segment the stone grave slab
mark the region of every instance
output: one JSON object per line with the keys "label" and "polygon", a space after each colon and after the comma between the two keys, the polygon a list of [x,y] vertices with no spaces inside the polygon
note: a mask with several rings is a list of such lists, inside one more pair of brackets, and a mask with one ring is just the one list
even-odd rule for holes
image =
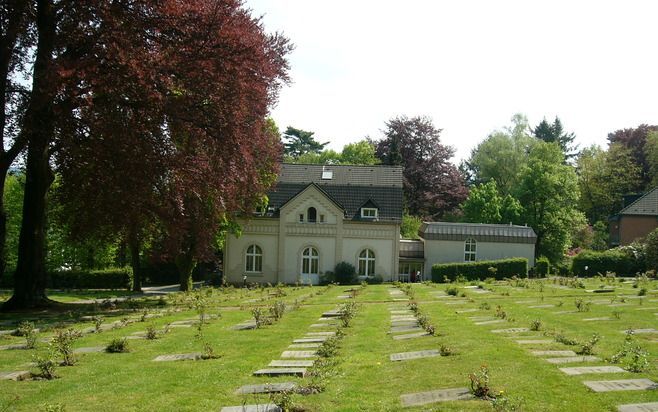
{"label": "stone grave slab", "polygon": [[293,382],[283,382],[279,383],[273,383],[261,384],[245,385],[239,388],[236,392],[236,394],[247,394],[270,393],[288,391],[290,391],[296,388],[297,384]]}
{"label": "stone grave slab", "polygon": [[193,360],[198,360],[202,358],[202,353],[188,353],[186,354],[180,354],[160,355],[153,359],[153,361],[160,362],[172,361]]}
{"label": "stone grave slab", "polygon": [[288,346],[288,348],[295,349],[302,349],[315,348],[319,348],[321,345],[321,343],[304,343],[300,344],[292,344]]}
{"label": "stone grave slab", "polygon": [[658,412],[658,402],[652,402],[648,403],[627,404],[618,406],[618,412]]}
{"label": "stone grave slab", "polygon": [[306,368],[267,368],[265,369],[261,369],[254,372],[253,371],[253,375],[260,376],[283,376],[288,375],[304,377],[306,373]]}
{"label": "stone grave slab", "polygon": [[502,323],[506,322],[505,320],[501,319],[494,319],[496,320],[491,320],[475,322],[475,325],[485,325]]}
{"label": "stone grave slab", "polygon": [[470,309],[456,310],[455,313],[459,314],[475,312],[479,311],[479,309],[473,308]]}
{"label": "stone grave slab", "polygon": [[425,336],[429,336],[429,333],[425,332],[418,332],[416,333],[404,334],[396,335],[392,336],[394,340],[404,340],[417,338]]}
{"label": "stone grave slab", "polygon": [[468,303],[467,301],[453,301],[449,302],[445,302],[446,305],[462,305]]}
{"label": "stone grave slab", "polygon": [[516,340],[516,343],[524,345],[543,344],[550,344],[554,342],[554,340],[548,339],[525,339],[523,340]]}
{"label": "stone grave slab", "polygon": [[629,306],[632,304],[628,303],[614,303],[616,304],[612,304],[606,305],[609,307],[616,307]]}
{"label": "stone grave slab", "polygon": [[407,301],[410,299],[406,298],[394,298],[393,301]]}
{"label": "stone grave slab", "polygon": [[480,287],[476,285],[467,285],[469,286],[464,286],[461,288],[466,289],[477,289]]}
{"label": "stone grave slab", "polygon": [[0,346],[0,350],[12,350],[27,349],[27,346],[24,344],[12,344],[8,345],[4,345]]}
{"label": "stone grave slab", "polygon": [[594,318],[585,318],[581,320],[587,322],[594,321],[608,321],[612,319],[609,317],[596,317]]}
{"label": "stone grave slab", "polygon": [[658,309],[658,307],[643,307],[641,308],[636,308],[633,310],[642,311],[654,310]]}
{"label": "stone grave slab", "polygon": [[482,289],[475,289],[471,292],[478,294],[484,294],[491,293],[491,291],[490,290]]}
{"label": "stone grave slab", "polygon": [[583,383],[593,391],[596,392],[623,391],[646,390],[658,389],[658,384],[657,384],[649,379],[644,378],[642,379],[628,379],[620,380],[598,381],[584,381]]}
{"label": "stone grave slab", "polygon": [[448,299],[453,298],[451,297],[453,296],[444,294],[440,295],[438,295],[436,294],[431,296],[435,298],[436,299]]}
{"label": "stone grave slab", "polygon": [[325,337],[315,337],[313,338],[307,338],[295,339],[294,338],[293,343],[321,343],[327,340],[327,338]]}
{"label": "stone grave slab", "polygon": [[399,321],[395,322],[391,322],[391,326],[394,327],[410,327],[417,326],[419,325],[417,321]]}
{"label": "stone grave slab", "polygon": [[317,356],[316,352],[314,351],[285,351],[281,354],[280,358],[313,358]]}
{"label": "stone grave slab", "polygon": [[411,315],[394,315],[396,316],[391,316],[391,320],[393,321],[400,320],[415,320],[416,318],[415,316]]}
{"label": "stone grave slab", "polygon": [[536,356],[555,356],[574,357],[578,355],[574,352],[575,351],[570,350],[535,350],[531,351],[531,353]]}
{"label": "stone grave slab", "polygon": [[576,311],[570,310],[567,310],[563,311],[551,312],[554,314],[560,315],[564,314],[568,314],[579,313]]}
{"label": "stone grave slab", "polygon": [[493,320],[498,319],[492,316],[484,315],[480,315],[482,316],[471,316],[467,319],[474,321],[479,321]]}
{"label": "stone grave slab", "polygon": [[422,351],[407,352],[399,353],[395,353],[390,355],[390,361],[401,361],[417,359],[423,358],[440,356],[440,352],[437,350],[424,350]]}
{"label": "stone grave slab", "polygon": [[256,327],[256,323],[254,322],[250,322],[248,323],[240,323],[230,328],[233,330],[248,330],[255,329]]}
{"label": "stone grave slab", "polygon": [[394,310],[390,311],[391,315],[413,315],[413,311],[409,310]]}
{"label": "stone grave slab", "polygon": [[331,331],[328,331],[324,332],[308,332],[307,331],[306,336],[310,337],[323,336],[335,336],[336,334],[336,332]]}
{"label": "stone grave slab", "polygon": [[323,313],[322,316],[323,317],[327,318],[330,317],[340,317],[342,314],[342,312],[335,310],[333,311],[328,311]]}
{"label": "stone grave slab", "polygon": [[559,370],[568,375],[596,374],[615,373],[622,373],[627,371],[621,367],[615,366],[592,366],[590,367],[571,367],[559,368]]}
{"label": "stone grave slab", "polygon": [[658,334],[658,330],[657,330],[653,328],[647,328],[643,329],[634,329],[630,330],[622,331],[622,333],[628,333],[632,332],[634,334]]}
{"label": "stone grave slab", "polygon": [[308,327],[313,328],[326,328],[338,326],[337,325],[336,323],[321,323],[319,324],[312,324]]}
{"label": "stone grave slab", "polygon": [[528,308],[548,308],[555,307],[555,305],[553,304],[541,304],[543,305],[538,305],[528,306]]}
{"label": "stone grave slab", "polygon": [[335,322],[336,320],[335,318],[329,317],[322,317],[317,320],[320,322]]}
{"label": "stone grave slab", "polygon": [[194,325],[188,324],[177,324],[173,325],[169,325],[170,328],[190,328]]}
{"label": "stone grave slab", "polygon": [[103,346],[97,346],[93,347],[83,347],[72,350],[74,354],[96,353],[105,352],[105,347]]}
{"label": "stone grave slab", "polygon": [[389,332],[390,333],[396,333],[415,332],[419,332],[423,330],[425,330],[424,329],[418,326],[402,326],[400,327],[392,327]]}
{"label": "stone grave slab", "polygon": [[579,363],[586,362],[591,362],[600,361],[601,359],[595,356],[577,356],[573,357],[568,357],[550,358],[546,358],[546,361],[553,364]]}
{"label": "stone grave slab", "polygon": [[9,380],[20,381],[30,379],[32,376],[31,372],[27,371],[15,371],[13,372],[0,372],[0,380]]}
{"label": "stone grave slab", "polygon": [[522,333],[531,331],[528,329],[530,328],[510,328],[506,329],[501,329],[491,330],[492,333]]}
{"label": "stone grave slab", "polygon": [[312,360],[272,360],[268,365],[268,367],[282,367],[286,368],[295,367],[312,367],[315,361]]}
{"label": "stone grave slab", "polygon": [[400,400],[403,407],[419,406],[439,402],[461,400],[468,400],[475,399],[468,388],[454,388],[450,389],[444,389],[424,392],[401,395]]}
{"label": "stone grave slab", "polygon": [[130,336],[124,337],[124,339],[129,340],[146,340],[146,337],[144,336],[136,335],[132,335]]}
{"label": "stone grave slab", "polygon": [[181,325],[195,325],[199,323],[199,320],[193,319],[186,319],[188,320],[183,320],[175,321],[170,323],[170,326]]}
{"label": "stone grave slab", "polygon": [[521,301],[517,301],[513,302],[516,304],[527,304],[534,303],[537,301],[533,300],[519,300]]}
{"label": "stone grave slab", "polygon": [[349,299],[352,297],[348,295],[340,295],[336,297],[338,298],[336,299]]}
{"label": "stone grave slab", "polygon": [[282,412],[281,408],[274,404],[251,404],[247,405],[233,406],[223,407],[220,412]]}

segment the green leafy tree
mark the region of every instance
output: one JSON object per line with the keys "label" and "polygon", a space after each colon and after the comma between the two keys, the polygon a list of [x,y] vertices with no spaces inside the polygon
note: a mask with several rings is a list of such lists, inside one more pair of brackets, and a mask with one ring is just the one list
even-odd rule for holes
{"label": "green leafy tree", "polygon": [[284,154],[294,160],[308,153],[320,154],[324,148],[330,142],[321,143],[315,140],[314,136],[314,132],[303,130],[288,126],[283,136],[284,144]]}
{"label": "green leafy tree", "polygon": [[518,199],[524,207],[524,212],[521,218],[534,229],[537,235],[536,250],[536,256],[545,256],[554,262],[561,260],[566,249],[571,244],[572,228],[583,221],[583,214],[576,209],[579,196],[577,178],[574,169],[564,162],[564,155],[557,144],[540,142],[532,147],[529,154],[527,163],[520,172],[520,182],[516,191]]}
{"label": "green leafy tree", "polygon": [[512,194],[514,188],[518,186],[519,180],[519,174],[527,162],[527,153],[536,141],[527,134],[528,126],[527,119],[522,115],[518,114],[512,117],[512,125],[500,131],[496,131],[491,134],[472,151],[470,157],[462,167],[467,173],[473,183],[485,183],[492,180],[496,182],[497,187],[502,195]]}
{"label": "green leafy tree", "polygon": [[650,186],[654,187],[658,186],[658,131],[648,131],[646,142],[644,147],[645,157],[648,165],[650,181]]}
{"label": "green leafy tree", "polygon": [[6,270],[11,273],[16,269],[18,244],[22,214],[22,203],[25,181],[24,183],[25,176],[21,173],[16,173],[12,174],[8,174],[5,180],[4,201],[4,205],[7,216],[6,235],[6,245],[5,252]]}
{"label": "green leafy tree", "polygon": [[375,150],[375,145],[370,141],[366,139],[361,141],[345,145],[340,155],[340,163],[343,164],[366,165],[371,165],[378,164],[380,160],[376,157]]}
{"label": "green leafy tree", "polygon": [[567,159],[571,158],[575,156],[576,147],[574,144],[575,134],[565,132],[562,124],[559,118],[556,116],[555,120],[551,124],[544,118],[532,131],[533,135],[537,138],[546,142],[556,142],[561,148]]}
{"label": "green leafy tree", "polygon": [[623,205],[623,195],[636,192],[641,185],[640,168],[634,161],[629,149],[618,143],[613,143],[606,152],[596,145],[584,149],[580,154],[576,163],[579,189],[581,194],[579,202],[579,207],[585,214],[590,222],[607,221],[609,216],[618,212]]}
{"label": "green leafy tree", "polygon": [[403,238],[410,239],[419,239],[418,232],[422,223],[422,219],[420,217],[409,215],[406,211],[403,215],[400,231]]}
{"label": "green leafy tree", "polygon": [[658,229],[656,229],[647,235],[646,240],[645,249],[647,265],[648,269],[658,272]]}
{"label": "green leafy tree", "polygon": [[499,192],[495,181],[493,180],[485,184],[480,184],[470,189],[469,196],[462,206],[465,221],[479,223],[519,223],[519,219],[522,212],[522,206],[513,196],[509,195],[502,196]]}

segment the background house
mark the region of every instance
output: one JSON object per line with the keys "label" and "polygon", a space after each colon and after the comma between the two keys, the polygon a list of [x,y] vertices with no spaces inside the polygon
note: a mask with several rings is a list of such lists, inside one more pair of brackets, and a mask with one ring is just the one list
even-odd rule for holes
{"label": "background house", "polygon": [[343,261],[353,264],[360,275],[381,275],[385,281],[394,280],[398,270],[400,227],[403,210],[402,167],[392,166],[331,166],[292,164],[283,164],[276,184],[268,194],[269,206],[263,215],[239,222],[243,228],[241,237],[229,236],[226,243],[224,265],[228,282],[240,283],[245,275],[249,282],[292,283],[299,282],[317,284],[321,275],[334,270],[336,264]]}
{"label": "background house", "polygon": [[609,219],[610,239],[611,246],[628,245],[634,241],[645,237],[652,231],[658,227],[658,186],[637,199],[621,210],[617,215],[613,216]]}

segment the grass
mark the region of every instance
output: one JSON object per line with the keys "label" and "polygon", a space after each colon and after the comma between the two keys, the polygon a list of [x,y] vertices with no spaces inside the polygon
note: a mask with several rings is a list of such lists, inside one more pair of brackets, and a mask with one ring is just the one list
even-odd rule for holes
{"label": "grass", "polygon": [[[513,338],[550,339],[544,335],[555,331],[582,342],[599,332],[603,339],[593,348],[597,357],[610,358],[624,343],[624,329],[656,328],[658,316],[658,281],[651,281],[643,298],[636,297],[638,289],[629,284],[615,283],[615,293],[596,294],[573,288],[559,288],[558,284],[546,280],[526,282],[528,287],[516,282],[500,282],[482,285],[494,291],[480,295],[460,284],[413,285],[414,300],[437,328],[437,337],[395,341],[387,334],[390,324],[389,306],[404,308],[406,302],[393,302],[388,290],[392,285],[369,285],[356,298],[360,308],[340,345],[336,374],[327,378],[325,392],[306,396],[292,394],[293,403],[307,411],[398,411],[400,394],[455,387],[469,387],[468,375],[486,364],[490,371],[492,389],[516,400],[522,399],[523,411],[552,411],[613,410],[620,404],[658,401],[658,391],[592,393],[581,382],[585,380],[648,378],[658,382],[658,344],[656,335],[637,335],[635,340],[649,352],[650,367],[646,372],[603,375],[566,376],[557,367],[531,354],[529,349],[562,350],[573,348],[556,342],[538,347],[517,344]],[[219,410],[223,406],[270,401],[266,395],[236,395],[235,390],[242,385],[293,380],[302,383],[306,381],[298,378],[256,378],[250,374],[277,358],[294,339],[302,336],[324,311],[336,308],[346,287],[284,287],[285,296],[273,297],[274,288],[252,290],[234,289],[213,292],[207,298],[207,313],[220,313],[221,317],[204,326],[204,338],[220,357],[212,360],[163,363],[151,362],[157,355],[203,351],[203,342],[195,337],[196,328],[177,328],[156,340],[130,340],[130,353],[93,353],[81,355],[76,366],[57,368],[58,379],[50,381],[0,381],[0,407],[18,397],[9,410],[40,411],[48,404],[62,403],[67,411],[161,410],[166,411]],[[196,314],[181,295],[167,299],[165,307],[155,298],[119,305],[120,312],[104,312],[105,324],[126,316],[138,318],[144,308],[152,312],[162,311],[163,316],[144,322],[132,323],[123,328],[85,335],[75,343],[74,347],[105,346],[111,341],[145,329],[152,322],[158,330],[171,321],[194,318]],[[236,331],[230,327],[251,318],[251,307],[282,300],[290,307],[304,299],[298,309],[288,312],[276,323],[256,330]],[[0,351],[0,370],[25,370],[34,353],[46,353],[43,343],[37,350]],[[391,363],[388,358],[391,353],[440,348],[443,344],[455,350],[454,355]],[[424,406],[405,410],[478,411],[494,410],[488,401],[461,401]],[[20,315],[36,321],[38,327],[70,318],[78,329],[93,326],[93,321],[77,322],[78,314],[58,313],[48,317],[39,312]],[[493,316],[498,305],[509,315],[505,323],[477,326],[467,318],[471,316]],[[489,330],[517,327],[529,327],[534,320],[541,320],[542,330],[513,335],[493,334]],[[456,287],[467,295],[466,299],[453,297],[438,299],[433,296],[449,286]],[[577,312],[574,301],[593,301],[588,312]],[[23,342],[24,338],[0,336],[0,345]],[[103,309],[81,304],[81,314],[91,314]],[[586,280],[586,289],[599,289],[601,280]],[[68,302],[81,298],[76,292],[61,297]],[[608,321],[584,322],[582,318],[610,317]],[[0,320],[18,320],[19,316],[2,314]],[[475,312],[457,314],[460,309],[479,309]],[[527,308],[548,303],[556,306],[545,308]],[[450,305],[446,303],[463,299],[464,304]],[[623,306],[608,306],[612,300],[617,304],[624,300]],[[637,310],[652,307],[656,310]]]}

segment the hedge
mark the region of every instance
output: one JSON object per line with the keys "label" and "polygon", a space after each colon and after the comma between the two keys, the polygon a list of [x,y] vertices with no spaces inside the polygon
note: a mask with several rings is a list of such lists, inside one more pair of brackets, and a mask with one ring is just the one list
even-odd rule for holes
{"label": "hedge", "polygon": [[[67,289],[129,289],[132,285],[132,271],[130,267],[124,268],[113,268],[101,270],[83,270],[61,271],[52,271],[47,274],[48,280],[48,288]],[[5,273],[0,282],[0,287],[7,288],[13,288],[14,284],[14,273]]]}
{"label": "hedge", "polygon": [[613,272],[618,275],[635,275],[636,273],[644,271],[644,266],[642,261],[637,259],[631,254],[619,249],[613,249],[605,251],[584,251],[574,257],[572,265],[572,274],[579,276],[594,276],[598,274],[604,275],[608,272]]}
{"label": "hedge", "polygon": [[[481,261],[469,263],[458,263],[436,264],[432,265],[432,282],[443,282],[444,276],[454,281],[459,274],[470,280],[478,280],[492,277],[496,279],[501,279],[514,276],[527,276],[528,268],[528,262],[526,258],[513,258],[509,259],[486,261]],[[488,268],[496,268],[495,273]]]}
{"label": "hedge", "polygon": [[540,277],[545,277],[549,275],[549,268],[550,264],[549,260],[545,257],[541,257],[537,259],[535,266],[535,273]]}

